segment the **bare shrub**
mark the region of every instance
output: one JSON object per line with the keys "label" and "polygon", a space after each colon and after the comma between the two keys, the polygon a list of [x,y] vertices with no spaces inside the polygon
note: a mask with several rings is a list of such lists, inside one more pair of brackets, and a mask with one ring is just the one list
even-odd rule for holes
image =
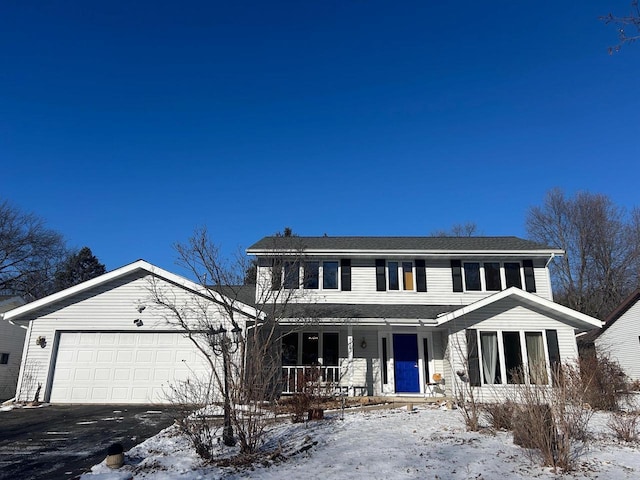
{"label": "bare shrub", "polygon": [[587,427],[593,412],[584,401],[585,389],[579,367],[572,364],[567,364],[553,373],[553,385],[524,383],[525,375],[521,375],[519,383],[516,387],[518,407],[514,416],[514,442],[530,450],[532,456],[540,455],[544,465],[568,471],[573,469],[587,442]]}
{"label": "bare shrub", "polygon": [[185,435],[198,455],[205,460],[212,460],[215,455],[215,450],[218,445],[218,433],[219,427],[214,424],[212,406],[214,405],[213,392],[211,386],[208,382],[197,379],[191,379],[170,384],[165,396],[169,402],[172,410],[176,416],[175,423],[181,433]]}
{"label": "bare shrub", "polygon": [[621,394],[628,390],[627,379],[620,365],[606,354],[601,352],[597,355],[590,352],[581,356],[579,361],[580,371],[584,388],[584,401],[597,410],[615,411],[620,408],[619,402]]}
{"label": "bare shrub", "polygon": [[633,442],[637,441],[640,434],[640,412],[626,412],[616,411],[618,412],[611,412],[607,425],[617,439],[627,442]]}
{"label": "bare shrub", "polygon": [[511,400],[507,399],[504,403],[492,403],[483,405],[484,414],[488,421],[490,427],[496,430],[510,430],[513,428],[515,409],[516,411],[516,405]]}
{"label": "bare shrub", "polygon": [[480,422],[483,410],[475,389],[467,379],[467,377],[464,372],[457,372],[460,379],[458,386],[456,397],[457,406],[463,417],[463,420],[468,431],[478,431],[480,428]]}

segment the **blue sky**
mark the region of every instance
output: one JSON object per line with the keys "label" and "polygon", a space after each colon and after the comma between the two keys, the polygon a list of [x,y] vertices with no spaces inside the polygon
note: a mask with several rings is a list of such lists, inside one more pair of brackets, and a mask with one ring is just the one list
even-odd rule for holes
{"label": "blue sky", "polygon": [[616,42],[615,30],[599,21],[600,14],[629,12],[629,0],[579,1],[394,2],[355,0],[327,1],[88,1],[45,2],[5,1],[0,10],[0,197],[42,217],[74,246],[89,246],[110,270],[140,258],[175,271],[172,243],[186,240],[196,227],[206,225],[215,241],[228,253],[289,226],[302,235],[427,235],[456,223],[475,222],[483,235],[526,235],[524,223],[528,207],[541,204],[548,189],[561,186],[568,194],[581,190],[607,194],[620,206],[631,208],[638,203],[640,45],[630,45],[611,57],[606,48]]}

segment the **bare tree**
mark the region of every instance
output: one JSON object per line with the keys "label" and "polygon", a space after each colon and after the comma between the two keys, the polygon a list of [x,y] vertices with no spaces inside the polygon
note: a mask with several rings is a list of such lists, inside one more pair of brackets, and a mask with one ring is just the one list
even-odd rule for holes
{"label": "bare tree", "polygon": [[632,0],[630,6],[630,11],[628,15],[614,15],[613,12],[599,18],[607,24],[613,24],[617,30],[618,38],[618,44],[609,48],[609,54],[613,54],[615,52],[619,52],[623,45],[632,43],[639,39],[640,39],[640,8],[638,0]]}
{"label": "bare tree", "polygon": [[535,241],[564,249],[566,253],[561,259],[551,263],[550,268],[556,301],[588,315],[603,318],[617,306],[638,284],[640,269],[640,212],[636,208],[629,214],[623,209],[617,206],[606,195],[579,192],[572,198],[565,196],[561,189],[553,189],[548,193],[542,206],[533,207],[529,210],[526,222],[529,237]]}
{"label": "bare tree", "polygon": [[[154,308],[159,309],[167,323],[182,330],[204,357],[210,369],[207,387],[209,401],[222,403],[224,411],[223,442],[227,445],[239,443],[241,454],[253,454],[259,448],[273,413],[264,408],[265,404],[277,398],[282,390],[280,342],[281,336],[311,321],[300,308],[292,309],[290,303],[303,293],[301,289],[287,288],[288,278],[257,278],[258,287],[245,285],[247,272],[252,260],[239,252],[233,259],[224,258],[219,249],[210,239],[206,228],[197,230],[187,242],[174,245],[178,255],[178,264],[190,272],[199,287],[199,291],[185,299],[177,298],[170,289],[157,282],[152,282],[149,289]],[[273,254],[271,272],[289,272],[284,266],[284,256]],[[286,262],[298,264],[302,263],[301,248],[286,251]],[[294,327],[281,327],[282,319],[295,317]],[[247,304],[253,308],[248,313]]]}
{"label": "bare tree", "polygon": [[474,222],[466,222],[463,224],[459,223],[453,224],[449,230],[437,230],[431,233],[432,236],[445,237],[470,237],[479,235],[477,224]]}
{"label": "bare tree", "polygon": [[33,214],[24,212],[6,201],[0,201],[0,291],[6,291],[23,297],[28,300],[42,297],[52,292],[54,274],[59,264],[66,256],[66,250],[63,238],[60,234],[46,227],[43,220]]}

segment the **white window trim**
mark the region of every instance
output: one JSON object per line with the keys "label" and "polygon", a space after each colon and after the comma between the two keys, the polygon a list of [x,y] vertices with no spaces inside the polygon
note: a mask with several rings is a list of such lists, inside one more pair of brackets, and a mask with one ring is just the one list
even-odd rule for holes
{"label": "white window trim", "polygon": [[[547,385],[551,385],[552,380],[551,375],[551,368],[545,329],[501,329],[483,328],[476,330],[476,337],[478,353],[479,369],[481,382],[481,386],[485,386],[512,385],[507,382],[506,360],[504,350],[503,332],[516,332],[519,334],[521,355],[526,384],[530,384],[530,374],[525,335],[527,333],[540,333],[542,338],[544,350],[546,371],[547,371]],[[484,370],[482,367],[482,348],[480,334],[482,332],[487,332],[496,333],[497,337],[499,356],[500,361],[501,383],[499,384],[485,383]]]}

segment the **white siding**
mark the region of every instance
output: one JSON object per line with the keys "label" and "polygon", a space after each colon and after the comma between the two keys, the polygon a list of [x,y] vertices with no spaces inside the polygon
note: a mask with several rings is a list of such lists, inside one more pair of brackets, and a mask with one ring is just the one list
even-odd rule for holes
{"label": "white siding", "polygon": [[[575,333],[573,328],[561,321],[557,320],[542,313],[518,304],[509,298],[505,300],[471,313],[457,321],[451,322],[450,329],[448,358],[454,375],[454,383],[459,381],[455,372],[467,370],[464,363],[467,353],[465,329],[470,328],[487,331],[533,331],[556,330],[561,362],[566,363],[574,361],[578,354],[575,339]],[[490,385],[474,388],[478,399],[482,401],[492,401],[502,399],[507,389],[513,388],[507,385]]]}
{"label": "white siding", "polygon": [[14,397],[20,367],[22,350],[26,333],[26,329],[19,326],[13,325],[6,321],[0,321],[0,354],[9,354],[8,364],[0,364],[0,401]]}
{"label": "white siding", "polygon": [[628,377],[633,380],[640,380],[640,300],[624,313],[608,328],[596,339],[595,343],[598,353],[605,353],[618,362],[625,372]]}
{"label": "white siding", "polygon": [[[328,303],[383,304],[420,304],[443,305],[465,305],[470,304],[496,292],[492,291],[454,292],[450,259],[426,258],[427,292],[407,291],[402,290],[402,278],[400,278],[400,290],[376,291],[376,278],[375,257],[369,258],[351,258],[351,291],[342,291],[338,289],[323,289],[321,278],[319,289],[307,290],[299,289],[293,301]],[[536,285],[536,294],[547,299],[552,299],[551,288],[544,260],[534,259],[534,273]],[[259,285],[271,287],[271,269],[267,262],[261,261],[258,272]],[[522,261],[507,257],[503,259],[487,258],[460,259],[464,262],[469,261],[483,263],[487,261],[498,261],[502,264],[506,261]],[[413,262],[415,258],[385,257],[385,260],[401,262],[406,261]],[[340,258],[318,257],[318,261],[329,260],[339,261]],[[258,288],[258,298],[266,292]]]}
{"label": "white siding", "polygon": [[[99,331],[138,332],[136,333],[178,330],[168,324],[162,312],[155,308],[150,300],[149,288],[153,277],[137,273],[118,279],[77,295],[65,301],[38,312],[38,316],[32,320],[25,346],[26,354],[22,364],[18,386],[18,400],[25,401],[32,400],[38,385],[42,385],[40,400],[48,399],[55,362],[56,342],[59,332]],[[157,285],[168,293],[178,305],[194,304],[194,297],[189,291],[158,278]],[[222,314],[211,304],[211,318],[216,318],[215,323],[226,323]],[[45,337],[46,345],[43,349],[36,344],[37,337]],[[142,320],[143,324],[140,328],[132,322],[137,319]],[[146,305],[145,311],[138,312],[139,305]]]}

